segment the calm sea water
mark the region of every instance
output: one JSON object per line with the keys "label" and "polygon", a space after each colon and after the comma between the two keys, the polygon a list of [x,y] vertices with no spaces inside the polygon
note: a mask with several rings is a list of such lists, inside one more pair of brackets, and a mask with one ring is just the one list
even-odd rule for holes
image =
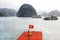
{"label": "calm sea water", "polygon": [[46,20],[48,21],[43,20],[43,18],[39,19],[41,18],[34,18],[26,17],[28,18],[24,17],[26,18],[21,17],[23,18],[11,17],[0,17],[0,40],[16,40],[23,32],[28,30],[29,24],[33,24],[34,26],[33,32],[34,31],[42,31],[43,35],[43,40],[60,40],[60,21],[60,17],[58,17],[59,19],[57,20],[53,20],[55,21],[51,20]]}

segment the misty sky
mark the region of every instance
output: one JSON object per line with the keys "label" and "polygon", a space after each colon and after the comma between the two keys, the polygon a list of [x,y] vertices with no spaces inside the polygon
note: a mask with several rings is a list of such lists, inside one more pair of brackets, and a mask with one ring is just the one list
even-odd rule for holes
{"label": "misty sky", "polygon": [[18,10],[21,5],[25,3],[31,4],[37,11],[40,10],[45,11],[58,10],[60,11],[60,0],[0,0],[0,7],[3,8],[11,8],[17,10]]}

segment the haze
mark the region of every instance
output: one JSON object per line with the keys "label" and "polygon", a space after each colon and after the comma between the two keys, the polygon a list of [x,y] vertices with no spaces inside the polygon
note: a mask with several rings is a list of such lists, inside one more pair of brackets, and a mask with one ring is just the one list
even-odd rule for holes
{"label": "haze", "polygon": [[37,11],[41,10],[44,11],[48,11],[55,10],[59,10],[60,12],[60,0],[0,0],[0,8],[9,8],[13,9],[18,10],[22,4],[27,3],[32,5],[36,10]]}

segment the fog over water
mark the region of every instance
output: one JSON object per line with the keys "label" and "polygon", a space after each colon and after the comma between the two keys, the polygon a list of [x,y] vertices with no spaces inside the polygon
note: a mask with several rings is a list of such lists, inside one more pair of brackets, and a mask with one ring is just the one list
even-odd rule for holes
{"label": "fog over water", "polygon": [[[60,17],[58,17],[58,20],[46,20],[48,21],[44,20],[42,19],[44,18],[39,19],[41,18],[36,18],[26,17],[22,18],[24,17],[0,17],[0,40],[17,40],[17,39],[24,31],[28,31],[29,24],[33,24],[34,26],[33,32],[34,31],[41,31],[43,34],[43,40],[60,40]],[[37,0],[39,1],[35,0],[30,1],[32,0],[0,0],[0,8],[4,8],[13,9],[17,11],[18,11],[21,6],[21,5],[26,4],[31,4],[37,12],[37,14],[42,14],[42,12],[47,12],[47,14],[51,12],[52,10],[58,10],[57,13],[59,13],[60,15],[60,7],[59,3],[60,5],[60,0]],[[55,13],[57,12],[55,11],[53,12]],[[5,11],[6,11],[6,10],[5,9]],[[8,12],[8,11],[7,10],[7,12]],[[5,12],[4,11],[4,13],[5,13]],[[45,14],[46,16],[46,13]],[[10,15],[10,14],[9,13],[9,15]],[[15,13],[15,15],[16,15],[16,14]],[[53,15],[54,15],[54,14],[53,13]]]}
{"label": "fog over water", "polygon": [[59,19],[57,20],[52,21],[54,20],[52,20],[48,21],[50,20],[45,21],[45,20],[42,19],[44,18],[39,19],[41,18],[36,18],[24,17],[25,18],[21,17],[0,17],[0,40],[16,40],[23,32],[28,30],[29,24],[33,24],[34,26],[33,32],[34,31],[42,31],[43,35],[43,40],[60,40],[60,22],[60,17],[58,17]]}

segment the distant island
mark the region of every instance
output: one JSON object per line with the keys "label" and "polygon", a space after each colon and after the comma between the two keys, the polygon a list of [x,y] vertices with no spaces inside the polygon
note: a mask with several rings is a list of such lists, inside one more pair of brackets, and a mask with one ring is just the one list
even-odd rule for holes
{"label": "distant island", "polygon": [[17,13],[17,17],[33,17],[31,16],[36,15],[37,17],[37,12],[36,11],[33,7],[32,5],[28,4],[23,4],[19,9]]}
{"label": "distant island", "polygon": [[13,9],[4,8],[0,8],[0,17],[5,17],[16,16],[17,11]]}
{"label": "distant island", "polygon": [[43,12],[45,11],[41,12],[37,12],[41,14],[40,15],[45,17],[48,16],[59,16],[60,18],[60,11],[56,10],[53,10],[49,12]]}
{"label": "distant island", "polygon": [[40,16],[45,16],[43,17],[50,16],[59,16],[60,18],[60,11],[56,10],[53,10],[49,12],[48,13],[43,11],[42,12],[38,11],[40,12],[36,12],[36,11],[33,7],[32,5],[28,4],[23,4],[19,9],[18,11],[17,11],[13,9],[4,8],[0,8],[0,17],[12,17],[10,16],[15,17],[13,16],[18,17],[27,17],[38,16],[36,15],[40,14]]}

